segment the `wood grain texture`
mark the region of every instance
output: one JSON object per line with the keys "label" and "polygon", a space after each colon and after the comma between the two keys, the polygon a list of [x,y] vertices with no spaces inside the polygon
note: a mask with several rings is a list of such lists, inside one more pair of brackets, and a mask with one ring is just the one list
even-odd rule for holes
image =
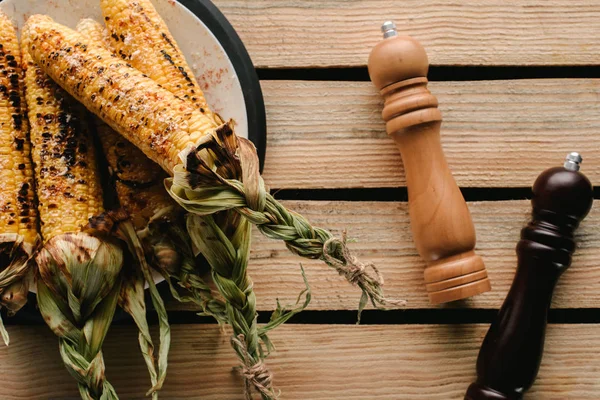
{"label": "wood grain texture", "polygon": [[[600,79],[558,79],[554,80],[529,80],[462,82],[431,82],[429,88],[438,98],[444,120],[441,130],[441,141],[451,169],[460,187],[530,187],[540,172],[549,167],[560,165],[569,151],[580,151],[584,159],[582,169],[592,182],[600,183],[600,100]],[[406,186],[400,155],[392,139],[387,136],[381,116],[382,100],[370,82],[263,81],[269,132],[264,178],[271,188],[332,188],[395,187]]]}
{"label": "wood grain texture", "polygon": [[314,0],[301,2],[286,0],[215,0],[217,4],[232,23],[247,47],[256,66],[265,68],[300,67],[365,66],[370,49],[381,39],[380,26],[386,20],[395,20],[399,33],[413,36],[423,44],[433,65],[586,65],[600,63],[600,2],[559,0],[543,1],[509,0],[479,0],[467,2],[448,0],[423,1],[407,0],[400,3],[389,0]]}
{"label": "wood grain texture", "polygon": [[[487,325],[447,325],[431,326],[415,325],[381,326],[287,325],[273,332],[271,337],[279,349],[267,360],[284,399],[319,400],[410,399],[435,400],[460,399],[475,374],[475,360]],[[160,397],[164,399],[243,400],[239,375],[231,369],[236,363],[227,335],[220,333],[217,325],[178,325],[173,327],[169,374]],[[74,382],[61,364],[55,337],[43,327],[9,327],[12,341],[10,347],[0,347],[0,398],[7,400],[79,399]],[[600,388],[597,372],[600,368],[600,357],[596,356],[600,343],[600,325],[549,325],[545,354],[537,381],[527,396],[527,400],[572,399],[597,399]],[[104,347],[108,377],[122,399],[143,399],[149,379],[136,345],[136,334],[134,326],[121,326],[111,329]]]}
{"label": "wood grain texture", "polygon": [[[385,290],[388,297],[406,299],[408,308],[431,308],[426,293],[423,272],[426,265],[418,255],[412,240],[406,202],[341,202],[285,201],[286,206],[303,214],[316,226],[324,227],[337,234],[346,228],[350,238],[355,239],[350,245],[362,261],[373,261],[385,277]],[[313,292],[310,310],[353,310],[357,308],[360,292],[320,261],[300,259],[289,252],[282,243],[266,239],[254,229],[249,271],[253,280],[260,310],[274,310],[277,297],[285,304],[294,303],[296,294],[304,288],[298,264],[303,264]],[[530,201],[469,202],[477,236],[476,251],[484,260],[492,286],[491,291],[458,303],[450,303],[444,307],[499,308],[513,279],[517,261],[515,249],[521,230],[529,220],[531,210]],[[554,296],[553,308],[595,308],[600,307],[600,238],[600,213],[593,209],[575,234],[578,245],[571,267],[560,280]],[[176,302],[169,302],[170,309],[191,309]]]}

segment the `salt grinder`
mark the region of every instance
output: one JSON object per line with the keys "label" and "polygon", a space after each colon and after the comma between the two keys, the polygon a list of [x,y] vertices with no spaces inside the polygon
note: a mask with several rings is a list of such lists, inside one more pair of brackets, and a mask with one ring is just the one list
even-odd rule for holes
{"label": "salt grinder", "polygon": [[465,400],[520,400],[534,382],[542,357],[547,316],[555,286],[562,273],[569,267],[575,247],[573,232],[590,210],[593,199],[592,183],[578,170],[582,158],[576,153],[570,153],[563,167],[550,168],[539,176],[533,186],[532,220],[521,232],[521,238],[517,246],[518,264],[513,283],[496,319],[492,324],[483,342],[477,361],[477,381],[468,387]]}
{"label": "salt grinder", "polygon": [[395,141],[401,153],[406,175],[410,219],[415,244],[419,253],[427,263],[424,276],[430,302],[436,304],[462,299],[489,291],[491,287],[483,261],[474,251],[476,236],[469,210],[447,164],[440,141],[441,116],[437,99],[427,88],[428,59],[425,51],[419,42],[408,36],[399,36],[392,22],[385,22],[382,27],[384,39],[373,48],[368,63],[370,78],[385,100],[382,116],[386,123],[387,132]]}

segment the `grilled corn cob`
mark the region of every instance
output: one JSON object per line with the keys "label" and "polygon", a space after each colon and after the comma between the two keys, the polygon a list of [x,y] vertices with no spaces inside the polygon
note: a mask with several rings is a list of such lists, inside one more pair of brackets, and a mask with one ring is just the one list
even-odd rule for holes
{"label": "grilled corn cob", "polygon": [[88,224],[88,220],[103,212],[103,200],[93,143],[85,109],[48,77],[33,61],[28,52],[31,38],[25,30],[22,34],[23,67],[26,71],[26,97],[29,107],[29,119],[31,127],[32,155],[35,165],[36,184],[44,245],[36,256],[39,274],[37,281],[38,306],[47,324],[59,338],[61,356],[67,369],[77,381],[82,399],[89,400],[101,399],[116,400],[118,396],[103,374],[105,369],[101,347],[113,317],[121,285],[119,277],[123,263],[121,247],[108,232],[85,232],[81,229]]}
{"label": "grilled corn cob", "polygon": [[[79,231],[81,227],[85,226],[90,218],[103,213],[103,200],[100,180],[97,171],[95,150],[86,110],[47,76],[42,70],[36,67],[24,50],[24,59],[27,63],[26,78],[26,97],[29,108],[29,119],[31,127],[32,154],[37,180],[38,207],[41,221],[41,231],[44,242],[60,234]],[[27,44],[27,38],[22,41]]]}
{"label": "grilled corn cob", "polygon": [[200,142],[208,140],[215,130],[213,121],[186,102],[180,99],[137,70],[105,50],[96,45],[82,35],[53,21],[48,17],[36,15],[30,18],[24,29],[31,35],[30,53],[37,64],[56,82],[118,132],[144,152],[148,157],[172,174],[175,166],[180,163],[179,154],[183,149],[194,147]]}
{"label": "grilled corn cob", "polygon": [[[10,313],[16,312],[26,303],[29,284],[29,266],[28,261],[38,238],[38,222],[34,194],[33,168],[30,153],[31,147],[29,139],[19,45],[15,27],[7,16],[0,11],[0,297],[0,304],[6,307]],[[6,344],[10,341],[0,318],[0,330]]]}
{"label": "grilled corn cob", "polygon": [[[222,324],[226,321],[224,303],[214,297],[211,289],[199,274],[191,248],[191,243],[182,216],[183,209],[178,206],[166,191],[163,182],[167,175],[160,167],[145,156],[142,152],[96,117],[97,130],[109,168],[114,180],[119,203],[129,214],[136,230],[143,239],[147,252],[167,281],[174,297],[183,302],[192,301],[201,306],[204,313],[213,316]],[[102,26],[94,20],[82,20],[78,25],[77,30],[99,45],[107,48],[108,44],[102,40]],[[182,294],[173,287],[172,279],[178,282],[181,287],[187,289],[190,293]]]}
{"label": "grilled corn cob", "polygon": [[149,0],[101,0],[100,2],[112,46],[120,57],[128,62],[180,98],[191,102],[196,108],[220,125],[222,122],[218,116],[212,113],[208,106],[203,92],[196,78],[187,63],[177,43],[171,34],[166,24]]}
{"label": "grilled corn cob", "polygon": [[104,123],[100,123],[97,127],[97,131],[102,144],[103,150],[109,166],[110,172],[115,182],[115,186],[120,205],[125,209],[132,218],[136,230],[144,229],[152,219],[159,215],[167,219],[175,219],[182,211],[165,190],[163,181],[168,175],[156,164],[149,159],[138,149]]}
{"label": "grilled corn cob", "polygon": [[[144,229],[153,217],[158,215],[176,218],[181,211],[165,190],[163,182],[168,175],[158,165],[146,157],[140,150],[117,133],[112,128],[96,117],[96,130],[102,145],[103,151],[108,163],[110,173],[114,180],[119,203],[131,217],[136,230]],[[82,19],[77,26],[77,31],[81,33],[94,43],[110,51],[110,43],[105,38],[105,29],[97,21],[90,19]]]}
{"label": "grilled corn cob", "polygon": [[25,243],[31,248],[37,239],[37,213],[34,201],[33,171],[30,153],[30,144],[28,136],[28,126],[26,118],[26,106],[23,96],[23,79],[19,46],[15,28],[9,18],[4,14],[0,12],[0,231],[1,235],[22,236]]}

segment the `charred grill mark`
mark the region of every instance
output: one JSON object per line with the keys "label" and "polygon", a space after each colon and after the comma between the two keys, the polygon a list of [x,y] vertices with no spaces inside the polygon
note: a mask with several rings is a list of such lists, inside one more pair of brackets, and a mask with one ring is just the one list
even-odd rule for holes
{"label": "charred grill mark", "polygon": [[24,139],[16,138],[14,140],[15,145],[15,149],[19,151],[21,151],[24,149],[24,145],[25,141]]}
{"label": "charred grill mark", "polygon": [[13,114],[13,123],[16,130],[22,130],[23,122],[23,118],[21,114]]}
{"label": "charred grill mark", "polygon": [[171,40],[167,35],[166,33],[162,32],[161,35],[166,42],[174,49],[176,50],[176,49],[173,42]]}
{"label": "charred grill mark", "polygon": [[30,188],[30,185],[27,183],[23,183],[18,193],[20,197],[21,196],[27,196],[28,192]]}
{"label": "charred grill mark", "polygon": [[[21,82],[20,69],[17,61],[14,55],[5,52],[3,48],[0,51],[0,71],[2,75],[8,78],[8,83],[0,85],[0,97],[7,99],[11,106],[11,115],[13,127],[17,131],[22,131],[23,125],[23,115],[21,93]],[[17,147],[19,146],[17,142]]]}
{"label": "charred grill mark", "polygon": [[173,61],[171,56],[165,50],[161,50],[161,54],[162,53],[164,58],[172,65],[175,66],[175,62]]}

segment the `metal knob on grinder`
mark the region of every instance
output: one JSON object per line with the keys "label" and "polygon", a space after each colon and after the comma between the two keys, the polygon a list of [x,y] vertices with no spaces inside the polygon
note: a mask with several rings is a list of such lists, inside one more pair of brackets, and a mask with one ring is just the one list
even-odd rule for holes
{"label": "metal knob on grinder", "polygon": [[593,200],[593,189],[591,183],[579,170],[582,159],[578,153],[569,153],[564,166],[547,169],[537,179],[533,187],[532,220],[521,232],[521,238],[517,246],[518,264],[513,283],[496,319],[492,324],[483,342],[477,361],[477,381],[468,387],[465,400],[520,400],[533,383],[537,375],[543,352],[547,316],[555,286],[560,276],[571,265],[571,257],[575,249],[573,233],[590,210]]}
{"label": "metal knob on grinder", "polygon": [[430,302],[436,304],[462,299],[489,291],[491,287],[483,261],[474,251],[476,238],[470,212],[449,168],[440,142],[441,114],[438,108],[438,99],[427,90],[427,76],[429,64],[426,52],[419,42],[410,37],[398,35],[393,22],[385,22],[382,27],[384,39],[374,47],[369,57],[368,66],[371,79],[385,100],[382,116],[386,123],[387,132],[396,142],[402,157],[407,180],[409,211],[412,231],[417,250],[427,264],[424,276]]}

